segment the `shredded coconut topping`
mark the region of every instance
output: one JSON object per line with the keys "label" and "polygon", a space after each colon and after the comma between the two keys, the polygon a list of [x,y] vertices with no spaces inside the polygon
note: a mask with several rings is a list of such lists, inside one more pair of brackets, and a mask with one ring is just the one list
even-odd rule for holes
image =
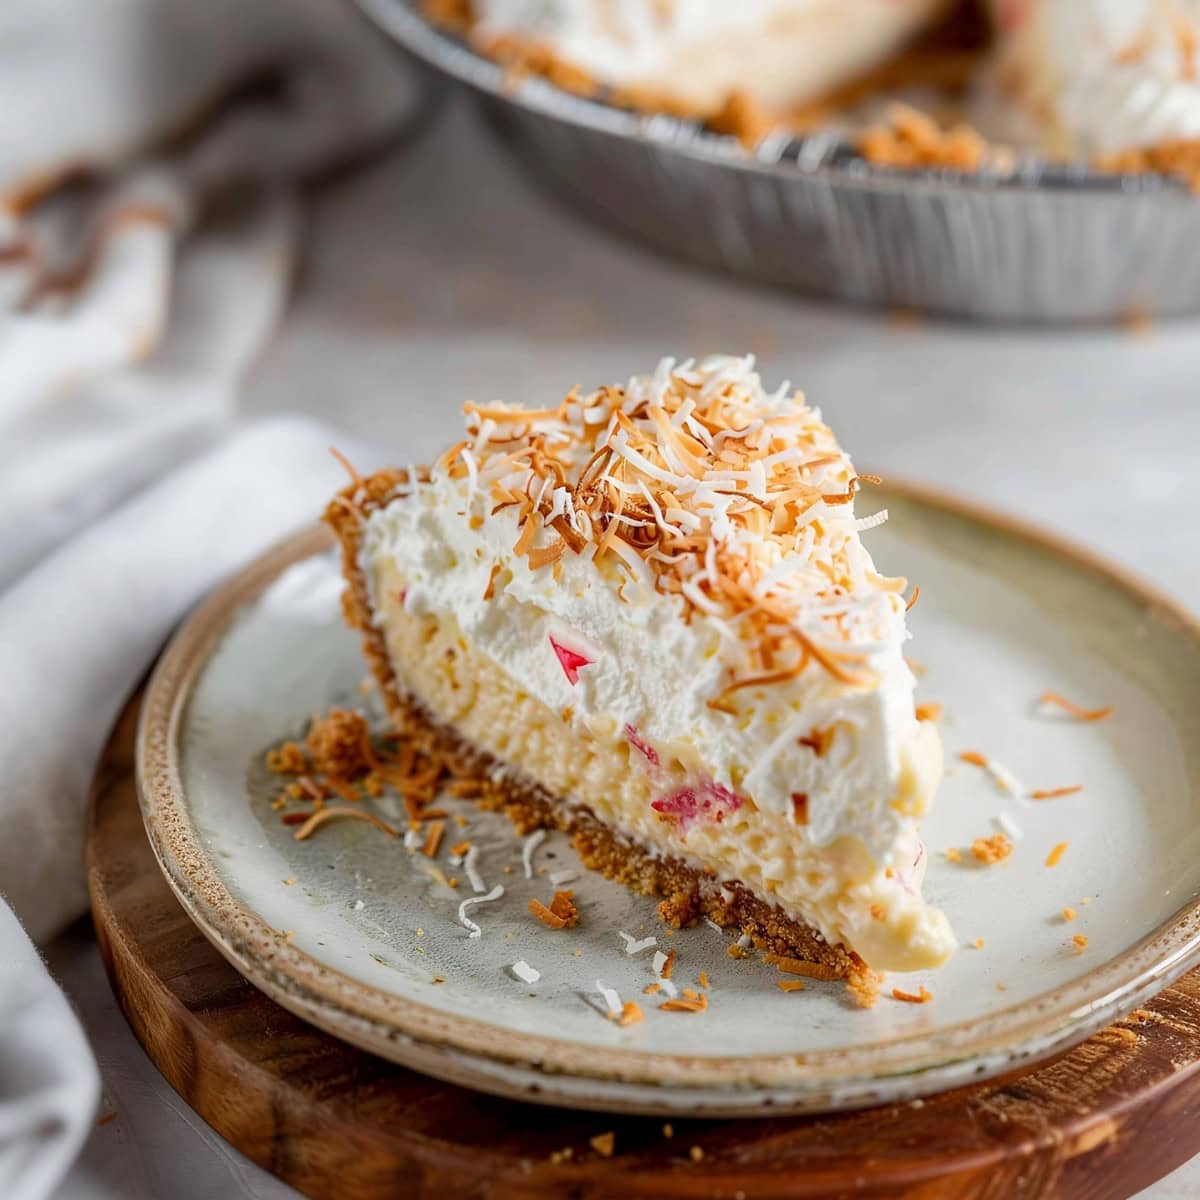
{"label": "shredded coconut topping", "polygon": [[643,604],[654,594],[676,597],[685,617],[697,610],[724,623],[744,650],[743,669],[729,681],[730,689],[790,679],[814,663],[845,684],[869,684],[868,653],[902,618],[904,580],[879,577],[857,534],[884,521],[885,514],[855,520],[853,502],[861,480],[830,431],[800,393],[765,392],[751,357],[712,356],[698,362],[663,359],[653,373],[583,395],[576,388],[553,409],[465,405],[467,437],[441,456],[432,471],[463,482],[468,512],[482,519],[511,508],[518,514],[515,550],[532,568],[553,571],[566,554],[587,557],[615,580],[626,603]]}

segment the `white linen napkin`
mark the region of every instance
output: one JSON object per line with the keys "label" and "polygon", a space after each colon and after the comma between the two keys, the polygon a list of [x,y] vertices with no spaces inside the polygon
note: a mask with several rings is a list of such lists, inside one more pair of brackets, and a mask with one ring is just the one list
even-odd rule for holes
{"label": "white linen napkin", "polygon": [[326,448],[336,438],[313,422],[285,417],[244,427],[237,419],[238,388],[281,317],[301,241],[303,185],[404,131],[424,94],[387,46],[343,0],[6,0],[0,7],[0,433],[0,1146],[0,1197],[39,1200],[50,1193],[85,1137],[99,1090],[96,1067],[77,1022],[33,947],[83,911],[82,832],[87,784],[113,718],[174,624],[205,590],[284,533],[313,519],[341,477]]}

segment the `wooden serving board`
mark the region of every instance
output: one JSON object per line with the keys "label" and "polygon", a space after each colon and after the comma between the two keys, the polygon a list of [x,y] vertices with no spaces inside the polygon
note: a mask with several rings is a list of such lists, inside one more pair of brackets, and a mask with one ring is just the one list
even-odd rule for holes
{"label": "wooden serving board", "polygon": [[[145,837],[135,794],[133,748],[138,703],[135,697],[119,720],[94,780],[87,860],[92,912],[113,987],[134,1031],[171,1085],[210,1125],[248,1157],[312,1197],[351,1200],[387,1196],[515,1200],[533,1197],[886,1197],[890,1200],[1124,1199],[1200,1151],[1200,970],[1167,989],[1144,1010],[1098,1034],[1062,1058],[1021,1075],[921,1101],[832,1117],[676,1122],[669,1138],[662,1121],[554,1109],[502,1100],[430,1079],[354,1049],[304,1023],[254,989],[208,944],[169,891]],[[614,1134],[611,1158],[592,1149],[591,1138]]]}

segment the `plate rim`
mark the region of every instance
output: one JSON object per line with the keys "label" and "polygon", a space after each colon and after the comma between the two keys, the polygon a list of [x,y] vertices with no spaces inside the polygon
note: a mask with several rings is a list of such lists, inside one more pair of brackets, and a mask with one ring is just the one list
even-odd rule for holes
{"label": "plate rim", "polygon": [[668,114],[640,113],[609,104],[600,99],[567,92],[538,76],[526,76],[515,83],[504,67],[483,56],[449,32],[435,27],[406,0],[353,0],[359,10],[383,32],[426,65],[496,101],[597,133],[603,133],[706,165],[746,173],[798,180],[823,179],[872,191],[933,194],[966,191],[1012,196],[1034,194],[1114,200],[1155,198],[1183,203],[1196,202],[1184,183],[1155,173],[1126,174],[1097,172],[1079,160],[1059,164],[1033,152],[1021,156],[1021,167],[1007,174],[934,168],[900,171],[857,160],[851,163],[784,161],[753,156],[734,138],[706,131],[694,121]]}
{"label": "plate rim", "polygon": [[[523,1099],[647,1114],[679,1113],[666,1091],[680,1087],[708,1114],[738,1116],[838,1109],[927,1094],[1008,1071],[1067,1049],[1138,1005],[1200,961],[1200,896],[1185,904],[1126,951],[1072,981],[1011,1008],[881,1043],[798,1054],[699,1056],[584,1043],[506,1028],[478,1018],[449,1014],[421,1001],[384,992],[304,953],[233,896],[213,868],[189,820],[179,769],[178,732],[195,681],[243,606],[252,601],[287,567],[334,546],[330,531],[314,525],[285,538],[220,585],[183,621],[152,673],[145,695],[136,737],[137,793],[148,838],[171,890],[210,942],[249,980],[285,1007],[333,1034],[389,1059],[456,1082]],[[1105,582],[1135,601],[1152,620],[1168,624],[1200,645],[1200,617],[1151,583],[1093,551],[1024,519],[925,485],[891,479],[879,492],[985,526]],[[556,1075],[621,1085],[636,1094],[578,1097],[553,1094]]]}

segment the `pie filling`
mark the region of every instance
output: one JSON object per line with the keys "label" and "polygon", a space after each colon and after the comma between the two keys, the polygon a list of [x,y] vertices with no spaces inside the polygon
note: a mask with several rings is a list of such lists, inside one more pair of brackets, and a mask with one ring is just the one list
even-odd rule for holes
{"label": "pie filling", "polygon": [[[814,928],[831,944],[845,944],[876,969],[906,971],[939,965],[953,945],[947,921],[919,895],[926,864],[921,844],[913,830],[898,838],[887,861],[878,865],[852,835],[819,847],[787,818],[744,802],[733,809],[719,788],[707,792],[684,769],[654,764],[630,736],[601,739],[579,728],[526,691],[464,635],[453,615],[411,615],[399,600],[405,579],[397,562],[386,557],[373,566],[376,613],[397,685],[431,719],[565,804],[581,806],[628,841],[656,855],[681,860],[703,877],[741,885],[751,894]],[[904,808],[922,808],[941,775],[941,744],[931,725],[925,725],[905,754],[893,803]]]}

